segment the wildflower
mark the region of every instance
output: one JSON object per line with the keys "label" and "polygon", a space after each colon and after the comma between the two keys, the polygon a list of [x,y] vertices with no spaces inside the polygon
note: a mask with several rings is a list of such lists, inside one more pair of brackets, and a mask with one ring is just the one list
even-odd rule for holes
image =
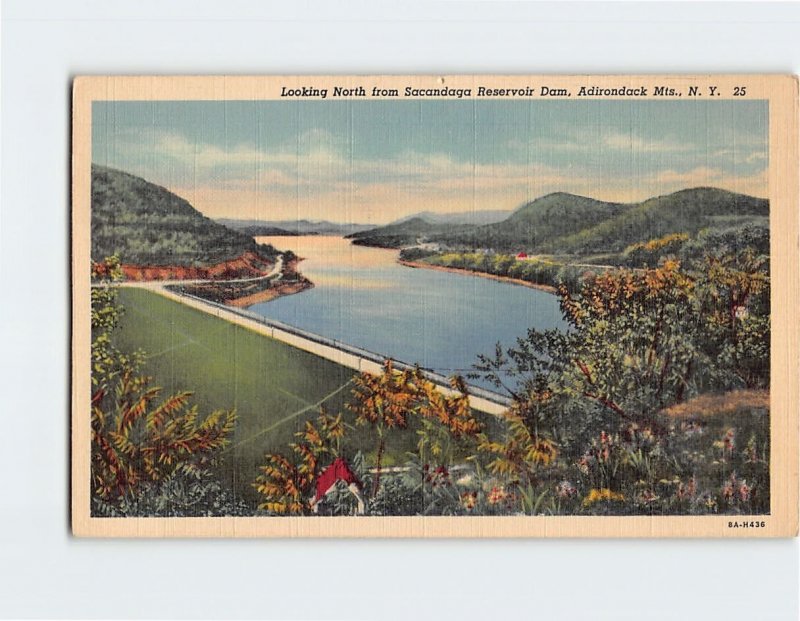
{"label": "wildflower", "polygon": [[747,485],[745,480],[742,480],[738,490],[739,499],[743,502],[748,502],[750,498],[751,492],[751,488]]}
{"label": "wildflower", "polygon": [[650,427],[645,427],[640,434],[641,439],[646,443],[650,443],[655,440],[655,435]]}
{"label": "wildflower", "polygon": [[567,498],[575,496],[577,493],[577,489],[570,481],[564,480],[557,485],[556,490],[558,497],[563,498]]}
{"label": "wildflower", "polygon": [[736,474],[732,473],[729,479],[723,484],[721,492],[723,498],[729,501],[734,498],[735,491],[738,487],[737,483]]}
{"label": "wildflower", "polygon": [[709,510],[715,512],[717,507],[717,503],[715,499],[709,494],[705,494],[702,500],[702,504]]}
{"label": "wildflower", "polygon": [[470,473],[471,474],[466,474],[456,480],[456,484],[460,486],[467,486],[472,483],[474,479],[474,475]]}
{"label": "wildflower", "polygon": [[735,447],[735,437],[736,433],[734,428],[729,428],[725,434],[722,441],[724,451],[730,455],[733,451]]}
{"label": "wildflower", "polygon": [[695,496],[697,489],[697,483],[696,479],[693,475],[689,480],[687,487],[687,492],[691,497]]}
{"label": "wildflower", "polygon": [[449,471],[445,466],[438,466],[432,473],[425,476],[425,481],[430,482],[433,487],[442,486],[450,486]]}
{"label": "wildflower", "polygon": [[477,492],[474,491],[461,494],[460,498],[462,506],[467,510],[472,510],[476,506],[477,500]]}
{"label": "wildflower", "polygon": [[755,438],[752,435],[743,451],[745,458],[748,463],[755,463],[759,461],[757,453]]}
{"label": "wildflower", "polygon": [[611,445],[611,441],[609,436],[605,431],[601,431],[600,440],[600,449],[598,457],[600,462],[606,462],[610,459]]}
{"label": "wildflower", "polygon": [[606,501],[624,501],[624,495],[618,492],[614,492],[607,488],[598,489],[594,488],[590,490],[588,495],[583,499],[583,505],[587,507],[597,502]]}
{"label": "wildflower", "polygon": [[586,453],[580,459],[577,465],[581,473],[585,475],[588,475],[590,468],[590,466],[594,465],[595,460],[593,455]]}
{"label": "wildflower", "polygon": [[502,501],[505,497],[506,493],[503,487],[499,487],[495,486],[491,490],[488,495],[487,499],[489,503],[493,505],[498,503]]}
{"label": "wildflower", "polygon": [[695,421],[690,421],[681,423],[680,429],[685,435],[690,437],[703,434],[704,430],[703,426],[699,423]]}

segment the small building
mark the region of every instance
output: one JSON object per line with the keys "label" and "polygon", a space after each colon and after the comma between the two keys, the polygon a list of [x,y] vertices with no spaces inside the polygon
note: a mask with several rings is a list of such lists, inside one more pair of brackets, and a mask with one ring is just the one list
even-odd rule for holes
{"label": "small building", "polygon": [[340,458],[336,458],[319,476],[316,483],[315,495],[310,507],[314,513],[317,513],[319,504],[323,499],[334,487],[338,481],[343,481],[348,484],[348,489],[356,499],[357,505],[356,514],[363,515],[365,511],[365,504],[364,499],[361,493],[361,484],[357,477],[344,459]]}
{"label": "small building", "polygon": [[522,251],[517,254],[516,257],[517,260],[526,260],[528,259],[528,255],[526,252]]}

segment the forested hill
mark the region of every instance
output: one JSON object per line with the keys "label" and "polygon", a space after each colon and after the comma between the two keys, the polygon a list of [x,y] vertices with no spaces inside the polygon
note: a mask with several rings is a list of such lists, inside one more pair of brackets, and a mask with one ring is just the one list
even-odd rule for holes
{"label": "forested hill", "polygon": [[631,244],[659,238],[672,233],[684,233],[693,235],[703,229],[721,229],[753,222],[765,222],[769,214],[769,200],[762,199],[709,187],[699,187],[649,199],[640,203],[625,205],[607,219],[558,238],[544,241],[540,247],[545,251],[580,253],[604,251],[621,251]]}
{"label": "forested hill", "polygon": [[623,212],[625,208],[622,204],[605,202],[586,197],[559,192],[547,195],[530,202],[517,209],[505,221],[477,228],[475,238],[490,247],[496,247],[502,249],[515,249],[521,246],[531,250],[545,248],[561,238],[591,227],[615,217]]}
{"label": "forested hill", "polygon": [[431,222],[421,217],[414,217],[401,222],[397,222],[361,232],[357,232],[347,236],[356,245],[374,246],[390,248],[397,248],[416,244],[421,237],[444,236],[450,233],[460,233],[466,235],[477,227],[464,224],[438,223]]}
{"label": "forested hill", "polygon": [[638,203],[620,203],[606,202],[562,192],[550,194],[524,204],[503,221],[481,226],[462,225],[457,227],[433,224],[418,218],[399,224],[382,227],[353,236],[359,244],[397,247],[416,244],[418,240],[437,242],[452,248],[489,248],[499,252],[521,251],[556,254],[580,254],[620,252],[632,244],[659,238],[672,233],[684,233],[692,236],[704,229],[728,228],[753,222],[764,223],[769,213],[768,200],[708,187],[699,187],[649,199]]}
{"label": "forested hill", "polygon": [[124,264],[156,266],[185,266],[204,267],[235,259],[248,252],[254,252],[266,259],[276,254],[270,246],[257,245],[251,237],[223,226],[204,216],[187,201],[164,188],[151,183],[141,178],[115,169],[93,164],[91,174],[91,255],[93,260],[99,261],[115,253]]}

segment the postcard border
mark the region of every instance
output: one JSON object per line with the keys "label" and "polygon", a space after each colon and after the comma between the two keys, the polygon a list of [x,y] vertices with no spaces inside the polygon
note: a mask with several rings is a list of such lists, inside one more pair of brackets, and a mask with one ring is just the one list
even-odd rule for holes
{"label": "postcard border", "polygon": [[[798,411],[800,384],[800,323],[797,311],[800,290],[798,237],[800,218],[798,180],[798,80],[793,75],[583,75],[327,76],[83,76],[75,78],[73,88],[72,151],[72,417],[71,510],[73,535],[85,537],[438,537],[479,538],[492,537],[784,537],[798,534]],[[477,83],[490,88],[511,88],[546,83],[555,88],[570,88],[580,83],[604,87],[662,85],[678,88],[699,84],[717,84],[727,100],[734,85],[747,85],[747,99],[769,100],[769,183],[772,283],[771,318],[771,513],[766,516],[650,516],[418,517],[99,518],[90,516],[90,373],[90,282],[89,278],[90,222],[91,103],[100,100],[176,100],[275,99],[281,86],[354,86],[367,82],[375,86],[408,85],[418,88],[474,88]],[[766,521],[766,528],[729,528],[729,521]]]}

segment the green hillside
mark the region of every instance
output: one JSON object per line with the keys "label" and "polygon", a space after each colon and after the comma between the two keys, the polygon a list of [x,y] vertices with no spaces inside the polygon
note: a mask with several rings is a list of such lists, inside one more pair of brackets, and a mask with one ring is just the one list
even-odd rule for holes
{"label": "green hillside", "polygon": [[429,238],[453,247],[492,248],[500,252],[524,251],[557,254],[582,254],[620,252],[633,243],[659,238],[671,233],[685,233],[693,235],[703,229],[725,227],[763,221],[768,217],[769,201],[719,189],[706,187],[689,189],[631,204],[611,203],[565,193],[550,194],[523,205],[504,221],[457,232],[431,232]]}
{"label": "green hillside", "polygon": [[265,256],[274,256],[275,252],[270,246],[258,246],[251,237],[223,226],[204,216],[182,198],[163,188],[134,175],[99,165],[92,165],[91,178],[91,257],[97,261],[116,253],[124,264],[163,266],[169,265],[202,267],[233,259],[250,250]]}
{"label": "green hillside", "polygon": [[671,233],[685,233],[693,235],[705,228],[719,228],[765,220],[769,214],[769,201],[714,188],[705,187],[684,190],[667,195],[649,199],[641,203],[624,206],[614,215],[591,226],[585,226],[568,235],[544,241],[539,247],[542,251],[575,253],[604,252],[619,252],[632,243],[659,238]]}
{"label": "green hillside", "polygon": [[557,239],[600,223],[621,213],[625,207],[620,204],[606,202],[567,193],[560,192],[544,196],[522,206],[504,221],[495,224],[479,227],[475,237],[489,247],[511,250],[518,248],[540,249]]}

